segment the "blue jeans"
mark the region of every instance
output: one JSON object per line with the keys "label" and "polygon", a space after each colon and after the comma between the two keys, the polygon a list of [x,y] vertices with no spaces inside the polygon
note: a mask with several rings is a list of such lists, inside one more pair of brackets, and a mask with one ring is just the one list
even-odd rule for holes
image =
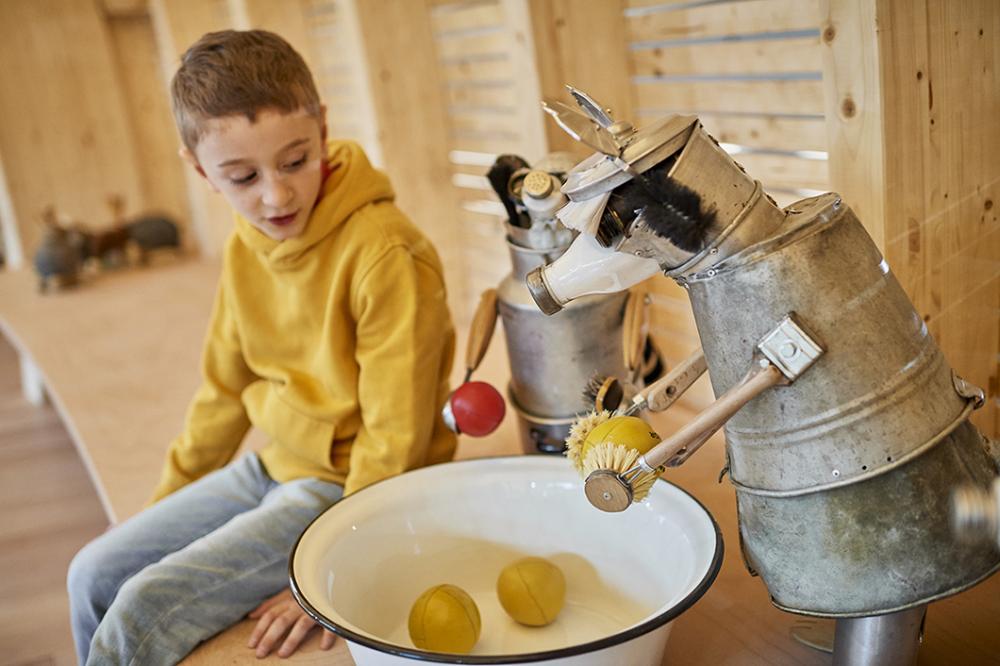
{"label": "blue jeans", "polygon": [[288,585],[288,564],[291,548],[305,527],[322,511],[342,498],[342,486],[312,478],[278,484],[268,476],[256,455],[251,453],[179,490],[89,543],[74,557],[68,572],[71,624],[80,664],[176,664],[201,642],[243,618],[249,611]]}

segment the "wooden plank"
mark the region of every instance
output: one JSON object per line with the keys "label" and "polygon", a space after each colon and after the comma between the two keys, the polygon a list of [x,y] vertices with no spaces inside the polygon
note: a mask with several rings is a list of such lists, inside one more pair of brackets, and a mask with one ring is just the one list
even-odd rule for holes
{"label": "wooden plank", "polygon": [[0,3],[0,118],[0,151],[6,188],[3,210],[9,237],[15,225],[24,258],[32,257],[42,237],[41,210],[51,204],[63,215],[98,226],[108,222],[107,195],[117,190],[136,205],[142,201],[139,171],[121,85],[115,68],[110,37],[98,5],[84,0],[14,0]]}
{"label": "wooden plank", "polygon": [[100,0],[100,6],[106,16],[110,18],[125,18],[148,17],[148,0]]}
{"label": "wooden plank", "polygon": [[466,107],[478,107],[511,108],[517,103],[513,95],[513,85],[508,85],[490,87],[458,86],[452,86],[444,87],[445,101],[449,106]]}
{"label": "wooden plank", "polygon": [[830,178],[836,190],[853,209],[879,247],[884,247],[885,189],[882,92],[875,7],[874,3],[856,3],[833,0],[822,0],[821,7],[823,19],[825,115],[828,119]]}
{"label": "wooden plank", "polygon": [[767,33],[813,29],[817,26],[819,19],[817,0],[748,0],[742,1],[714,3],[686,8],[644,13],[626,18],[628,42],[720,37],[738,34]]}
{"label": "wooden plank", "polygon": [[817,35],[795,39],[765,40],[695,44],[671,47],[654,47],[630,50],[633,75],[649,77],[688,75],[740,75],[752,73],[779,73],[819,71],[822,67],[820,41]]}
{"label": "wooden plank", "polygon": [[[575,2],[571,0],[540,0],[530,3],[534,40],[540,47],[536,60],[542,98],[573,103],[565,91],[565,85],[570,84],[586,92],[612,111],[616,118],[632,120],[636,106],[634,90],[625,74],[629,69],[623,0],[607,0],[600,2]],[[544,127],[550,150],[566,151],[582,157],[591,151],[570,138],[550,119],[546,119]]]}
{"label": "wooden plank", "polygon": [[451,5],[433,7],[430,12],[432,29],[436,38],[456,33],[475,31],[479,29],[502,26],[504,22],[503,10],[499,2],[491,0],[487,2],[458,3]]}
{"label": "wooden plank", "polygon": [[[231,27],[231,21],[226,0],[150,0],[150,11],[160,62],[164,70],[164,80],[169,81],[178,67],[181,55],[199,38],[206,32]],[[183,168],[190,208],[191,224],[199,250],[209,256],[218,256],[232,228],[232,211],[222,196],[214,192],[191,168]]]}
{"label": "wooden plank", "polygon": [[[468,151],[495,154],[500,154],[510,152],[518,152],[519,154],[524,151],[516,151],[516,144],[505,137],[485,135],[474,135],[469,133],[459,136],[449,133],[447,146],[449,150]],[[521,155],[531,161],[536,155]]]}
{"label": "wooden plank", "polygon": [[499,53],[481,57],[469,56],[462,56],[446,62],[440,64],[443,79],[447,82],[457,81],[510,79],[514,76],[513,63],[508,54]]}
{"label": "wooden plank", "polygon": [[137,161],[142,196],[140,200],[126,201],[126,215],[153,211],[166,214],[178,223],[185,246],[194,249],[195,243],[190,222],[190,205],[185,184],[184,165],[177,154],[181,144],[171,109],[151,21],[147,12],[139,15],[127,15],[117,14],[107,21],[112,39],[118,76],[123,88],[130,124],[135,141],[136,154],[142,156]]}
{"label": "wooden plank", "polygon": [[746,116],[719,114],[701,114],[699,118],[708,132],[721,142],[750,147],[779,149],[801,151],[805,150],[825,152],[827,148],[826,123],[822,118],[809,117],[797,118],[768,115],[750,115]]}
{"label": "wooden plank", "polygon": [[881,0],[874,4],[830,0],[824,5],[826,41],[831,45],[827,59],[828,105],[831,121],[831,180],[883,247],[890,266],[952,365],[986,389],[991,407],[974,417],[987,435],[997,436],[996,402],[1000,389],[998,313],[997,277],[1000,272],[1000,249],[995,208],[1000,186],[1000,129],[995,121],[1000,95],[996,80],[1000,26],[1000,5],[986,0],[969,1],[960,7],[936,0]]}
{"label": "wooden plank", "polygon": [[449,61],[474,56],[494,55],[508,53],[509,43],[509,37],[504,26],[497,26],[476,34],[459,34],[436,39],[438,56],[441,61]]}
{"label": "wooden plank", "polygon": [[829,180],[826,160],[801,159],[782,155],[740,153],[732,157],[743,166],[751,177],[776,187],[824,190],[829,189]]}
{"label": "wooden plank", "polygon": [[824,102],[822,82],[811,80],[780,80],[776,81],[717,81],[657,83],[636,82],[635,86],[637,108],[647,111],[661,109],[689,109],[697,111],[735,111],[765,114],[823,114]]}
{"label": "wooden plank", "polygon": [[452,166],[448,159],[449,142],[444,121],[446,109],[429,12],[425,3],[405,0],[366,0],[350,4],[356,18],[357,34],[368,73],[366,81],[372,93],[373,115],[382,146],[384,165],[396,191],[398,204],[428,236],[438,249],[444,265],[449,288],[449,303],[459,317],[466,303],[461,258],[453,239],[460,237],[455,214],[459,207],[450,184]]}

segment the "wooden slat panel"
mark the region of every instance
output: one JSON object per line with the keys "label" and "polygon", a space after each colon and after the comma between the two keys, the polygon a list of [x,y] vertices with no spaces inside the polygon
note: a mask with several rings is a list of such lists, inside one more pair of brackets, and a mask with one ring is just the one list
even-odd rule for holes
{"label": "wooden slat panel", "polygon": [[[531,3],[534,40],[539,46],[538,73],[543,98],[555,99],[571,103],[563,87],[569,83],[587,92],[622,119],[634,119],[634,90],[624,73],[629,71],[623,0],[603,0],[599,2],[583,2],[571,0],[548,0]],[[550,149],[571,152],[583,158],[589,151],[567,135],[549,118],[544,125]]]}
{"label": "wooden slat panel", "polygon": [[484,34],[462,35],[444,39],[438,39],[437,44],[439,59],[447,61],[473,55],[494,54],[503,54],[509,51],[509,36],[504,29],[498,29]]}
{"label": "wooden slat panel", "polygon": [[[825,151],[827,146],[826,125],[822,118],[790,118],[770,115],[750,116],[742,116],[718,114],[701,114],[699,117],[706,130],[720,142],[752,147],[791,150],[802,150]],[[653,121],[655,117],[643,115],[642,118],[644,123]]]}
{"label": "wooden slat panel", "polygon": [[480,106],[500,108],[505,107],[513,107],[518,101],[514,98],[512,85],[491,87],[445,87],[445,96],[447,104],[461,107],[468,106],[478,107]]}
{"label": "wooden slat panel", "polygon": [[3,170],[8,191],[0,197],[9,200],[3,207],[17,219],[4,221],[4,225],[16,225],[25,260],[31,258],[44,232],[39,213],[48,205],[54,205],[60,213],[96,226],[106,226],[109,215],[104,198],[117,191],[135,206],[142,200],[141,187],[125,101],[115,65],[110,38],[98,6],[90,2],[70,2],[10,0],[0,3],[0,152],[3,156]]}
{"label": "wooden slat panel", "polygon": [[816,36],[795,39],[765,40],[695,44],[685,46],[644,48],[630,51],[633,73],[642,76],[652,76],[698,74],[733,74],[818,71],[821,67],[820,39]]}
{"label": "wooden slat panel", "polygon": [[[372,94],[374,124],[377,128],[384,159],[384,167],[397,193],[397,203],[438,248],[446,273],[450,306],[456,319],[461,321],[466,301],[461,257],[457,240],[461,236],[454,217],[458,206],[449,183],[451,173],[445,125],[442,121],[446,114],[434,37],[425,3],[408,0],[365,0],[353,2],[361,58],[368,68],[366,82]],[[399,29],[387,29],[390,24]]]}
{"label": "wooden slat panel", "polygon": [[779,155],[741,153],[734,156],[735,160],[742,165],[753,178],[775,186],[823,190],[828,189],[828,173],[826,160],[802,159]]}
{"label": "wooden slat panel", "polygon": [[629,17],[627,21],[628,40],[632,42],[655,40],[714,37],[735,34],[759,33],[808,29],[815,28],[819,22],[818,0],[748,0],[705,5],[686,9],[675,9]]}
{"label": "wooden slat panel", "polygon": [[1000,236],[995,209],[1000,191],[1000,126],[995,121],[1000,95],[996,82],[1000,37],[1000,5],[989,0],[970,0],[959,4],[927,0],[883,0],[874,5],[828,2],[824,34],[828,36],[828,74],[831,127],[836,137],[829,150],[834,184],[883,246],[890,266],[956,371],[985,390],[991,406],[973,417],[990,437],[998,434],[996,402],[1000,393],[1000,341],[997,282],[1000,271]]}
{"label": "wooden slat panel", "polygon": [[493,1],[488,2],[474,1],[475,2],[460,3],[432,8],[430,15],[432,28],[437,38],[441,38],[449,33],[499,26],[503,24],[503,11],[497,2]]}
{"label": "wooden slat panel", "polygon": [[183,242],[191,248],[195,245],[190,226],[190,205],[185,184],[184,165],[178,156],[180,141],[171,110],[151,21],[148,14],[144,13],[127,15],[119,13],[107,21],[114,46],[116,64],[128,111],[137,152],[143,157],[138,162],[138,173],[142,188],[142,200],[126,201],[126,214],[131,215],[144,212],[155,211],[166,213],[180,225]]}
{"label": "wooden slat panel", "polygon": [[[449,150],[458,150],[497,154],[510,152],[513,142],[489,137],[481,136],[477,137],[469,135],[459,137],[453,136],[448,137],[448,146]],[[523,156],[529,159],[529,156]]]}
{"label": "wooden slat panel", "polygon": [[517,119],[505,114],[459,113],[448,113],[448,124],[454,133],[473,133],[494,134],[508,137],[514,140],[524,131]]}
{"label": "wooden slat panel", "polygon": [[441,63],[441,71],[445,82],[455,82],[511,79],[514,74],[511,59],[505,54],[497,54],[496,57],[477,58],[472,56],[461,58],[455,61]]}
{"label": "wooden slat panel", "polygon": [[697,111],[735,111],[771,114],[822,114],[825,107],[821,81],[801,80],[783,81],[756,81],[669,83],[636,83],[637,106],[641,109],[689,109]]}

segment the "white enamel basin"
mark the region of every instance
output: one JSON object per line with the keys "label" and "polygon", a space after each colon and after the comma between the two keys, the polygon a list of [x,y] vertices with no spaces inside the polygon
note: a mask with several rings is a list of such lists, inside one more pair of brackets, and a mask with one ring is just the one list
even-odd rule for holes
{"label": "white enamel basin", "polygon": [[[588,666],[660,664],[671,620],[692,605],[710,587],[722,563],[721,533],[709,513],[687,493],[664,481],[657,482],[646,500],[618,514],[603,513],[586,502],[581,479],[564,458],[536,456],[517,456],[453,462],[420,469],[376,484],[338,502],[307,527],[293,550],[290,571],[292,589],[303,608],[322,625],[346,638],[357,666],[412,664],[414,660],[454,663],[537,663]],[[447,655],[417,650],[408,638],[407,619],[412,604],[425,589],[444,582],[464,588],[476,602],[482,618],[482,635],[471,655]],[[505,565],[527,555],[545,557],[561,568],[567,580],[566,604],[556,621],[544,628],[521,627],[507,616],[496,597],[495,580]]]}

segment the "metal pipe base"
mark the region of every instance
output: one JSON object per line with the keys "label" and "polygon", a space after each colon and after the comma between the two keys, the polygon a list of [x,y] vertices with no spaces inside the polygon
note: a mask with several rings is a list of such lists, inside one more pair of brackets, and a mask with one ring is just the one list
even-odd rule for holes
{"label": "metal pipe base", "polygon": [[833,648],[833,666],[913,666],[916,662],[923,631],[923,623],[926,610],[926,605],[890,614],[857,618],[842,618],[837,620]]}

